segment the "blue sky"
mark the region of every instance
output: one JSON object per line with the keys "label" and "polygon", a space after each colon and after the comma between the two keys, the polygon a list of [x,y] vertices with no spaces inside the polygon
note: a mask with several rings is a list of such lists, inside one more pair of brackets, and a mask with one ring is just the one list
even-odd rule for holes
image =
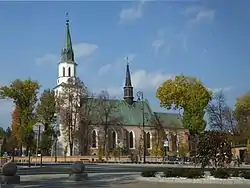
{"label": "blue sky", "polygon": [[[136,91],[140,90],[144,92],[145,97],[151,101],[152,108],[157,111],[165,111],[159,107],[155,94],[156,88],[165,80],[181,73],[199,78],[209,88],[213,90],[224,89],[229,104],[233,106],[235,99],[249,90],[250,70],[250,26],[249,22],[250,14],[248,7],[250,7],[250,1],[239,0],[203,1],[168,1],[92,2],[0,2],[0,52],[1,56],[0,61],[1,65],[0,84],[4,85],[17,78],[31,78],[40,82],[43,89],[55,87],[57,76],[57,66],[65,35],[65,13],[69,12],[70,23],[72,39],[74,44],[75,54],[78,64],[78,75],[92,91],[96,92],[106,88],[114,96],[121,97],[124,80],[125,64],[124,57],[129,56],[132,75],[132,81]],[[10,123],[10,114],[13,107],[11,102],[0,100],[0,126],[7,127]]]}

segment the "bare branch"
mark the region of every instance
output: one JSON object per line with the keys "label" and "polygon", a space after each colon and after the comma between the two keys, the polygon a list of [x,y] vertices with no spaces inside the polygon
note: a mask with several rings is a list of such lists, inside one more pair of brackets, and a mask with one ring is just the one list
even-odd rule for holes
{"label": "bare branch", "polygon": [[227,106],[226,102],[225,97],[222,91],[219,92],[214,94],[213,98],[209,103],[207,108],[207,112],[208,116],[209,124],[212,128],[219,129],[220,131],[231,130],[235,128],[235,120],[233,115],[233,111]]}

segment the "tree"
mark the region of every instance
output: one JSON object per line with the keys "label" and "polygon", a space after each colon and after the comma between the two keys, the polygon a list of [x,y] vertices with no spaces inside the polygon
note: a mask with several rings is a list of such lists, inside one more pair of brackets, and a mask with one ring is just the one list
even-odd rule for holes
{"label": "tree", "polygon": [[12,153],[13,149],[13,146],[11,138],[12,136],[12,131],[10,127],[6,127],[8,128],[4,131],[5,144],[2,145],[2,151],[9,152],[7,153]]}
{"label": "tree", "polygon": [[55,123],[56,119],[55,120],[56,108],[56,103],[55,94],[53,90],[47,89],[46,90],[45,89],[41,95],[40,100],[37,106],[36,111],[36,116],[38,121],[42,123],[45,127],[45,132],[51,124]]}
{"label": "tree", "polygon": [[119,113],[119,107],[116,100],[115,100],[111,97],[107,91],[102,91],[99,95],[97,99],[96,105],[95,116],[96,122],[93,124],[97,125],[101,125],[103,129],[103,135],[101,135],[102,139],[100,144],[102,145],[103,150],[103,154],[107,156],[110,152],[111,149],[116,149],[112,146],[108,147],[108,145],[109,141],[114,142],[116,141],[111,139],[114,139],[109,137],[109,136],[113,136],[108,134],[113,130],[115,129],[119,129],[121,130],[122,121],[122,117],[118,115]]}
{"label": "tree", "polygon": [[83,95],[81,99],[80,100],[80,106],[79,119],[80,121],[78,129],[76,131],[76,137],[78,141],[80,147],[79,147],[81,155],[87,155],[89,151],[89,147],[91,144],[89,143],[90,139],[89,133],[91,132],[93,121],[93,114],[96,106],[95,103],[94,95],[86,91],[86,95]]}
{"label": "tree", "polygon": [[73,149],[76,144],[77,139],[76,139],[75,135],[78,128],[79,122],[79,115],[81,110],[80,105],[80,99],[84,97],[83,96],[87,94],[87,89],[82,81],[78,78],[69,78],[67,83],[63,84],[63,88],[61,93],[57,96],[57,105],[60,116],[60,118],[62,125],[62,130],[65,137],[66,138],[66,142],[69,147],[70,156],[74,155],[73,154]]}
{"label": "tree", "polygon": [[152,126],[153,134],[153,143],[152,154],[158,157],[159,156],[163,157],[161,156],[165,155],[165,151],[163,142],[166,135],[164,129],[162,125],[162,121],[161,121],[160,117],[158,117],[155,113],[155,115],[151,120],[151,122],[150,122],[153,127]]}
{"label": "tree", "polygon": [[166,81],[157,89],[156,96],[160,101],[160,105],[168,109],[183,110],[183,114],[182,119],[184,126],[189,130],[191,134],[196,134],[204,130],[206,124],[203,118],[205,113],[205,109],[207,106],[211,98],[211,94],[208,90],[202,83],[202,82],[193,77],[188,77],[183,75],[175,76],[175,79]]}
{"label": "tree", "polygon": [[52,125],[53,124],[54,124],[56,120],[55,116],[56,112],[56,103],[55,94],[53,90],[47,89],[42,92],[39,102],[36,109],[36,115],[37,121],[41,122],[44,125],[45,129],[42,135],[41,143],[41,147],[43,151],[47,156],[48,154],[49,156],[52,145],[52,139],[54,131]]}
{"label": "tree", "polygon": [[178,154],[181,155],[179,156],[183,158],[187,157],[187,155],[189,151],[188,147],[188,143],[180,143],[180,148],[179,146]]}
{"label": "tree", "polygon": [[21,137],[21,133],[20,116],[20,111],[18,107],[15,107],[15,108],[12,113],[12,120],[11,124],[12,134],[13,147],[21,147],[21,141],[22,143]]}
{"label": "tree", "polygon": [[211,128],[220,129],[218,130],[222,131],[234,130],[236,124],[235,119],[233,115],[233,112],[226,103],[225,97],[223,92],[222,91],[215,93],[213,96],[213,100],[210,101],[207,107],[208,122]]}
{"label": "tree", "polygon": [[[40,87],[38,83],[35,81],[30,80],[32,79],[24,80],[16,79],[8,86],[2,86],[0,89],[0,94],[1,98],[12,99],[15,105],[19,112],[19,120],[18,120],[20,128],[18,132],[20,134],[21,138],[21,146],[25,144],[27,151],[29,151],[31,142],[30,141],[31,132],[33,132],[32,128],[32,124],[34,121],[34,113],[35,105],[37,101],[37,94]],[[26,134],[29,133],[28,135]]]}
{"label": "tree", "polygon": [[202,168],[209,165],[211,160],[212,161],[215,167],[219,167],[220,168],[224,167],[231,162],[232,158],[231,146],[231,142],[228,139],[228,133],[219,131],[217,130],[213,130],[215,131],[207,131],[200,135],[199,139],[197,157],[202,166]]}
{"label": "tree", "polygon": [[249,138],[250,136],[250,93],[246,93],[246,94],[238,98],[237,99],[235,105],[234,115],[237,122],[237,126],[236,127],[239,134],[241,138],[242,139],[244,140]]}

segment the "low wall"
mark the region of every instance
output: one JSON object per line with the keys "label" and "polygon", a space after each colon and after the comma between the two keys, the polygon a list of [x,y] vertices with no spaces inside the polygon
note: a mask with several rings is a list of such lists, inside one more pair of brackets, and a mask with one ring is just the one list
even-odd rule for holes
{"label": "low wall", "polygon": [[[95,156],[69,156],[65,157],[57,157],[57,163],[70,163],[79,161],[88,162],[97,162],[98,160],[99,159]],[[108,161],[127,162],[131,162],[131,159],[127,156],[123,156],[119,158],[118,157],[116,158],[112,157],[107,160],[104,159],[104,161]],[[45,163],[54,163],[55,161],[55,157],[47,156],[42,156],[42,161]],[[20,163],[28,163],[29,158],[26,156],[24,157],[15,157],[14,160],[15,162]],[[148,157],[145,159],[149,162],[161,162],[162,160],[162,156],[161,158],[157,157]],[[33,156],[31,157],[30,158],[30,162],[33,163],[40,163],[40,157],[37,157]]]}

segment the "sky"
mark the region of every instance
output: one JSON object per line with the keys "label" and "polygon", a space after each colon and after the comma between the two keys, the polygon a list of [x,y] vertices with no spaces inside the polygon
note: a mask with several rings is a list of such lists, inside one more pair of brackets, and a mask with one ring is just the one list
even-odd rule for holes
{"label": "sky", "polygon": [[[166,80],[180,74],[196,77],[202,81],[206,87],[214,91],[223,90],[226,96],[229,105],[233,106],[236,98],[248,92],[250,87],[247,80],[250,80],[250,14],[249,10],[250,2],[245,0],[195,1],[184,0],[146,1],[139,0],[135,1],[115,1],[49,2],[0,2],[0,85],[5,85],[18,78],[23,79],[30,78],[37,81],[41,84],[41,89],[52,88],[56,85],[57,73],[57,67],[60,57],[60,53],[64,43],[66,11],[69,15],[72,41],[73,41],[76,60],[78,64],[77,74],[90,90],[96,92],[107,89],[111,95],[121,99],[125,76],[125,57],[128,56],[135,94],[139,89],[150,102],[153,110],[158,111],[166,111],[160,107],[155,95],[157,87]],[[13,106],[11,101],[1,99],[0,104],[0,126],[6,127],[10,125]]]}

